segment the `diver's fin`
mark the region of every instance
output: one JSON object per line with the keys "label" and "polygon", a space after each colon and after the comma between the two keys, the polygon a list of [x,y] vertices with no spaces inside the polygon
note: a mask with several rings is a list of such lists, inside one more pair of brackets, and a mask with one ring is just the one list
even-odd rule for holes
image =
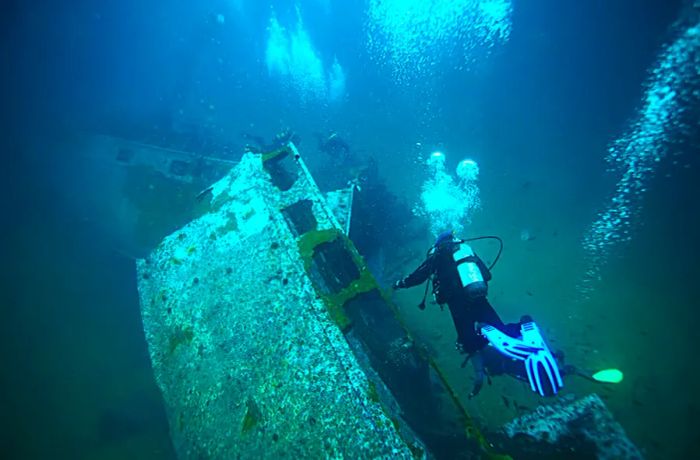
{"label": "diver's fin", "polygon": [[[537,326],[532,320],[521,324],[521,333],[525,344],[536,349],[536,351],[529,355],[525,362],[527,374],[531,385],[531,389],[543,396],[555,395],[563,386],[563,381],[556,360],[554,356],[545,342]],[[544,378],[547,382],[542,382]]]}
{"label": "diver's fin", "polygon": [[521,339],[511,337],[493,326],[486,324],[482,324],[480,328],[481,333],[489,342],[493,346],[500,352],[510,358],[523,361],[531,354],[538,349],[526,345]]}
{"label": "diver's fin", "polygon": [[549,396],[557,394],[559,390],[563,387],[563,382],[556,362],[552,354],[548,349],[544,349],[531,354],[525,361],[525,366],[532,391],[536,392],[542,396]]}
{"label": "diver's fin", "polygon": [[521,324],[520,330],[522,338],[513,338],[493,326],[485,324],[478,325],[481,334],[488,340],[491,345],[504,355],[516,360],[523,361],[532,391],[536,392],[542,396],[554,395],[563,387],[563,383],[556,359],[545,342],[536,324],[532,320]]}
{"label": "diver's fin", "polygon": [[614,384],[621,382],[623,380],[624,376],[623,372],[617,369],[612,368],[610,369],[606,369],[595,372],[578,368],[572,365],[566,365],[563,372],[567,375],[576,375],[590,381],[595,383]]}
{"label": "diver's fin", "polygon": [[593,374],[591,377],[594,381],[602,383],[610,383],[614,384],[623,381],[624,375],[620,370],[613,368],[601,370]]}

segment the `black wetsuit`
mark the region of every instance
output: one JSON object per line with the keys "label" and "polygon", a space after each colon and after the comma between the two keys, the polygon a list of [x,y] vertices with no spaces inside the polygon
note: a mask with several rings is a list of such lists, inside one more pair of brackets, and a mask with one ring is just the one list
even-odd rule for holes
{"label": "black wetsuit", "polygon": [[252,143],[245,146],[246,151],[257,153],[268,153],[286,146],[289,142],[293,142],[298,146],[300,142],[300,139],[298,135],[291,131],[284,131],[279,133],[268,143],[264,137],[250,134],[242,131],[241,136],[245,139],[251,141]]}
{"label": "black wetsuit", "polygon": [[[475,332],[475,323],[480,322],[486,323],[500,329],[505,327],[502,321],[487,299],[485,294],[476,296],[469,296],[462,285],[453,256],[459,247],[460,242],[446,242],[431,251],[425,261],[412,273],[399,282],[397,287],[404,288],[415,286],[424,282],[433,275],[433,291],[439,304],[448,305],[458,336],[457,340],[465,352],[471,354],[483,348],[488,342],[485,338]],[[482,260],[475,254],[474,261],[478,266],[486,283],[491,280],[491,273]]]}
{"label": "black wetsuit", "polygon": [[319,140],[318,145],[318,149],[336,159],[337,163],[341,164],[346,164],[350,160],[351,154],[349,144],[343,139],[335,133],[333,133],[327,137],[316,134]]}

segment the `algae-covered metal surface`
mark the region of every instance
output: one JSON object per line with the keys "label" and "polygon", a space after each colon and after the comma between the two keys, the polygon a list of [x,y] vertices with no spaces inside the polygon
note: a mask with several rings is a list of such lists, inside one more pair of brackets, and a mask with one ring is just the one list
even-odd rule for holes
{"label": "algae-covered metal surface", "polygon": [[519,452],[519,457],[526,458],[593,458],[603,460],[637,460],[643,458],[642,454],[627,436],[621,425],[614,418],[600,397],[594,393],[578,400],[565,398],[553,404],[539,407],[534,411],[519,417],[504,426],[501,433],[493,438]]}
{"label": "algae-covered metal surface", "polygon": [[477,445],[467,440],[468,419],[431,362],[417,351],[344,231],[344,227],[330,210],[292,144],[286,149],[264,155],[247,154],[229,174],[211,187],[209,211],[163,240],[147,259],[138,262],[138,281],[144,327],[157,382],[164,396],[174,445],[179,458],[373,457],[470,457]]}

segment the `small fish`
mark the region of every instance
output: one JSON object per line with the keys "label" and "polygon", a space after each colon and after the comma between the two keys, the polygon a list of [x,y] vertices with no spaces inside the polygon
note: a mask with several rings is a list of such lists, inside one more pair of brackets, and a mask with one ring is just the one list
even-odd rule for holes
{"label": "small fish", "polygon": [[513,405],[516,411],[516,413],[520,414],[524,412],[530,412],[531,410],[529,407],[521,405],[515,400],[513,400]]}
{"label": "small fish", "polygon": [[197,202],[201,202],[204,198],[206,196],[212,192],[213,188],[213,186],[211,186],[203,190],[196,195],[195,199]]}
{"label": "small fish", "polygon": [[501,395],[504,405],[508,408],[510,408],[510,402],[508,398],[504,395]]}

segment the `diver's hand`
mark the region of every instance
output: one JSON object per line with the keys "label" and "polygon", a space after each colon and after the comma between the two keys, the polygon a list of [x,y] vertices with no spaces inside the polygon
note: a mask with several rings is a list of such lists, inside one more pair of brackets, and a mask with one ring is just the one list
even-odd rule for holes
{"label": "diver's hand", "polygon": [[397,281],[392,285],[392,289],[395,290],[405,288],[405,283],[403,279]]}

